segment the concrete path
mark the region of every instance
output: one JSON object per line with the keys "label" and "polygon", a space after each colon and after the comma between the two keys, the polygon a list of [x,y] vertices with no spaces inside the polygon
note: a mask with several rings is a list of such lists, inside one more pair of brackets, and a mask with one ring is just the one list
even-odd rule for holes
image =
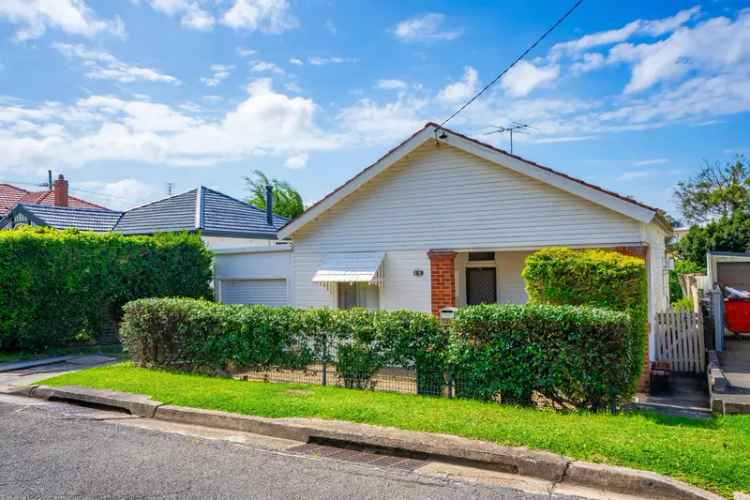
{"label": "concrete path", "polygon": [[60,358],[49,358],[56,361],[53,362],[40,364],[38,361],[34,363],[29,362],[17,363],[14,370],[8,370],[0,372],[0,393],[6,392],[10,392],[14,387],[33,384],[41,380],[58,375],[96,366],[100,366],[115,362],[116,358],[98,355],[82,355],[80,356],[67,356]]}
{"label": "concrete path", "polygon": [[721,368],[733,391],[738,394],[746,394],[750,395],[750,338],[735,339],[731,337],[727,339],[725,352],[718,353],[721,364]]}
{"label": "concrete path", "polygon": [[300,449],[300,443],[238,432],[156,422],[124,414],[0,394],[0,440],[6,460],[0,460],[0,498],[180,498],[344,499],[529,499],[618,498],[610,496],[580,495],[579,491],[563,494],[550,491],[546,485],[533,482],[525,484],[516,477],[514,485],[504,482],[503,474],[465,469],[456,466],[410,463],[399,466],[373,463],[365,457],[336,455],[323,447],[315,450]]}

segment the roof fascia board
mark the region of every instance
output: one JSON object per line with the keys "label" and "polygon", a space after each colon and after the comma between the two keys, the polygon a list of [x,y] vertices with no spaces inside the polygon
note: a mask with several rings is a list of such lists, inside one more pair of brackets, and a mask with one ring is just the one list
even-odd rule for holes
{"label": "roof fascia board", "polygon": [[528,164],[524,161],[480,145],[446,131],[447,137],[441,138],[440,142],[456,147],[469,153],[545,183],[552,186],[629,217],[643,223],[650,223],[657,214],[653,211],[584,185],[571,179],[565,177]]}
{"label": "roof fascia board", "polygon": [[363,171],[308,211],[279,230],[278,235],[279,239],[289,238],[294,233],[309,222],[325,212],[341,200],[354,192],[370,180],[400,160],[413,151],[427,140],[434,137],[434,127],[426,127],[399,147]]}

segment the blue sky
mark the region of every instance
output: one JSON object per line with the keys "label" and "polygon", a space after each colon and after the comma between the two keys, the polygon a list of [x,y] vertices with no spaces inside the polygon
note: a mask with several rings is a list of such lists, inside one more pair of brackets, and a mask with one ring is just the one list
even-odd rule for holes
{"label": "blue sky", "polygon": [[[120,209],[164,196],[169,181],[177,193],[202,184],[239,197],[246,195],[242,178],[256,168],[296,185],[307,203],[314,202],[429,121],[440,121],[489,81],[571,5],[572,1],[505,1],[501,2],[277,0],[2,0],[0,12],[0,180],[44,182],[47,169],[66,175],[75,194]],[[528,135],[516,136],[515,153],[673,212],[672,188],[677,181],[695,173],[705,161],[729,161],[737,154],[750,154],[750,1],[599,2],[587,0],[544,44],[448,126],[507,149],[507,135],[485,135],[493,126],[519,121],[533,126]]]}

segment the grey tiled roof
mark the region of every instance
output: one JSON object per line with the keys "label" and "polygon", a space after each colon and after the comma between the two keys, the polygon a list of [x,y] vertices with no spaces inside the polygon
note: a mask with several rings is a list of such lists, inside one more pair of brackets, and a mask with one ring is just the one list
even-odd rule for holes
{"label": "grey tiled roof", "polygon": [[265,211],[216,191],[203,187],[202,214],[202,228],[205,233],[239,233],[248,232],[261,235],[265,234],[275,236],[278,229],[286,223],[289,219],[273,215],[273,226],[268,225]]}
{"label": "grey tiled roof", "polygon": [[158,232],[191,231],[196,229],[196,189],[187,192],[137,207],[125,212],[113,230],[127,234],[148,234]]}
{"label": "grey tiled roof", "polygon": [[127,234],[148,234],[167,231],[198,230],[207,235],[250,237],[274,239],[279,228],[287,222],[287,218],[274,216],[274,225],[267,225],[265,211],[211,189],[202,186],[187,192],[157,201],[126,211],[113,230]]}
{"label": "grey tiled roof", "polygon": [[265,211],[216,191],[201,186],[193,190],[121,212],[98,209],[59,207],[44,205],[18,204],[14,210],[22,211],[38,224],[60,229],[74,228],[95,231],[115,231],[127,234],[151,234],[159,232],[190,231],[200,230],[203,235],[275,239],[278,229],[288,221],[285,217],[274,216],[273,225],[267,224]]}
{"label": "grey tiled roof", "polygon": [[66,229],[73,228],[82,230],[99,231],[111,231],[114,226],[123,213],[105,209],[61,207],[45,205],[18,204],[16,208],[30,215],[32,219],[36,219],[47,226],[59,229]]}

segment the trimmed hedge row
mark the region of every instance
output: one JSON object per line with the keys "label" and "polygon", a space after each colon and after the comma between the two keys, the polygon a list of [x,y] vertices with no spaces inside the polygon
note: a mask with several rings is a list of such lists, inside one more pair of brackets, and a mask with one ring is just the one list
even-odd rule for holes
{"label": "trimmed hedge row", "polygon": [[498,399],[527,403],[535,390],[555,401],[595,409],[628,393],[630,382],[627,370],[630,322],[626,314],[601,309],[542,305],[483,305],[461,309],[453,326],[442,325],[431,314],[406,311],[387,311],[274,308],[263,306],[222,305],[205,301],[167,298],[137,300],[126,305],[120,335],[132,359],[139,365],[205,371],[261,367],[300,368],[320,360],[332,345],[331,359],[350,387],[367,387],[366,381],[382,366],[415,366],[420,387],[442,387],[446,380],[454,380],[458,395],[489,400]]}
{"label": "trimmed hedge row", "polygon": [[125,236],[113,233],[98,233],[25,227],[10,231],[0,231],[0,334],[0,351],[27,350],[35,351],[89,339],[100,333],[105,321],[120,315],[120,307],[127,302],[140,297],[169,296],[210,297],[211,256],[197,235],[179,234],[162,234],[154,236]]}
{"label": "trimmed hedge row", "polygon": [[597,308],[534,304],[530,305],[479,305],[460,310],[456,317],[450,346],[452,366],[459,394],[488,400],[501,396],[502,400],[524,404],[530,402],[533,392],[541,394],[558,405],[597,409],[628,394],[630,389],[628,343],[631,324],[627,314]]}
{"label": "trimmed hedge row", "polygon": [[630,316],[630,333],[625,340],[628,346],[623,358],[628,361],[630,382],[633,390],[641,372],[647,344],[648,320],[648,295],[646,270],[644,259],[621,254],[617,252],[600,250],[574,250],[567,248],[545,248],[528,256],[522,274],[526,282],[526,289],[531,303],[563,305],[589,306],[625,312]]}

